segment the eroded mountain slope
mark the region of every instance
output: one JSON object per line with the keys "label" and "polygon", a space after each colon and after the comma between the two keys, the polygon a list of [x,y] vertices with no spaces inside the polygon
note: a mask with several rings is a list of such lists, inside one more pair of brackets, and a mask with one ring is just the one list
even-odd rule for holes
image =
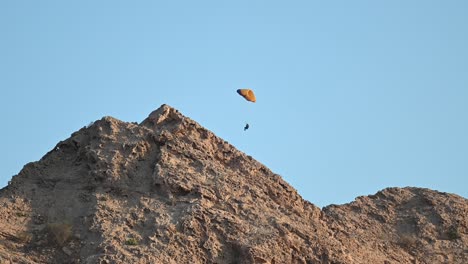
{"label": "eroded mountain slope", "polygon": [[360,197],[355,202],[341,206],[330,206],[322,210],[300,197],[297,192],[278,175],[171,107],[163,105],[140,124],[123,122],[108,116],[75,133],[68,139],[61,142],[38,162],[27,164],[8,186],[0,191],[0,261],[14,263],[465,263],[467,256],[467,200],[461,197],[418,188],[391,188],[369,197]]}

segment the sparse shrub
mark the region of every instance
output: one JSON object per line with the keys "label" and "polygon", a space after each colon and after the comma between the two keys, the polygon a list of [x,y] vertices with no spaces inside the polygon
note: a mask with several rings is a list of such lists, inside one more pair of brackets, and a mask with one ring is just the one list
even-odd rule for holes
{"label": "sparse shrub", "polygon": [[417,239],[414,237],[408,234],[402,234],[404,235],[400,235],[399,238],[398,243],[402,248],[410,250],[415,248],[417,244]]}
{"label": "sparse shrub", "polygon": [[130,245],[134,246],[139,244],[138,243],[137,239],[133,238],[129,238],[125,243],[126,245]]}
{"label": "sparse shrub", "polygon": [[26,213],[22,212],[18,211],[17,213],[16,211],[16,216],[19,217],[26,217],[29,215]]}
{"label": "sparse shrub", "polygon": [[22,243],[27,243],[31,241],[33,236],[29,233],[24,231],[21,231],[16,234],[16,238],[17,242]]}
{"label": "sparse shrub", "polygon": [[70,223],[65,222],[63,223],[51,223],[47,225],[47,230],[49,234],[58,245],[63,246],[70,238],[72,234],[72,227]]}
{"label": "sparse shrub", "polygon": [[457,229],[458,228],[451,226],[453,227],[450,227],[448,231],[447,230],[446,234],[449,240],[455,240],[461,238],[461,237]]}

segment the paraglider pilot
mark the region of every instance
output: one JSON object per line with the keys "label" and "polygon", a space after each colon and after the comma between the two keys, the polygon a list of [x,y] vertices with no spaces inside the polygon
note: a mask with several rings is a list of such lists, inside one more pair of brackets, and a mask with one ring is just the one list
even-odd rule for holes
{"label": "paraglider pilot", "polygon": [[[250,89],[238,89],[237,92],[240,95],[245,99],[250,102],[254,103],[256,102],[256,98],[254,92]],[[248,128],[249,130],[249,125],[247,122],[244,128],[244,130],[245,132]]]}

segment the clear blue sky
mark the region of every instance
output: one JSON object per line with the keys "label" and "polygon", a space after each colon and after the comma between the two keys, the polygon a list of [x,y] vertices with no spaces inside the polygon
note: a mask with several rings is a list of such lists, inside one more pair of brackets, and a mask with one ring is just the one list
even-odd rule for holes
{"label": "clear blue sky", "polygon": [[[7,1],[0,1],[0,111],[1,117],[0,188],[28,162],[38,160],[58,142],[89,123],[107,115],[126,121],[139,122],[163,103],[169,104],[283,176],[306,199],[319,206],[349,202],[357,196],[372,194],[385,187],[402,186],[418,186],[468,196],[468,1],[253,1]],[[258,101],[250,105],[236,94],[236,88],[254,88]],[[244,121],[250,122],[250,130],[243,132]]]}

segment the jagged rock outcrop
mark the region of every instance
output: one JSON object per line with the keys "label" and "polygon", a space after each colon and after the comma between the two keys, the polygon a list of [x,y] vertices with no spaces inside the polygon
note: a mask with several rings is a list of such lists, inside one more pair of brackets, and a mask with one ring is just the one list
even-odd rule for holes
{"label": "jagged rock outcrop", "polygon": [[302,199],[298,193],[278,175],[171,107],[163,105],[140,124],[123,122],[110,117],[106,117],[72,134],[70,138],[61,142],[38,162],[27,164],[0,193],[0,263],[447,263],[467,263],[468,201],[462,197],[419,188],[390,188],[368,197],[359,197],[352,203],[340,206],[328,206],[322,210]]}

